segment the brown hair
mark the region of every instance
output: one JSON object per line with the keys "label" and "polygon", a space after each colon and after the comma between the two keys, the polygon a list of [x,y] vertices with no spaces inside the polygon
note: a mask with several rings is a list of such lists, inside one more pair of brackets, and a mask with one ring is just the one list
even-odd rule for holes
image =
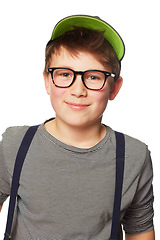
{"label": "brown hair", "polygon": [[48,73],[47,69],[50,67],[51,55],[60,51],[61,47],[65,47],[71,54],[77,56],[79,51],[83,51],[88,52],[94,55],[101,64],[105,66],[110,66],[112,71],[116,76],[115,77],[115,81],[119,78],[121,66],[120,62],[117,57],[116,54],[111,45],[104,37],[103,34],[105,32],[101,32],[89,29],[78,27],[74,27],[74,29],[65,33],[61,36],[55,39],[56,40],[51,40],[47,43],[45,53],[45,67],[44,71],[47,75]]}

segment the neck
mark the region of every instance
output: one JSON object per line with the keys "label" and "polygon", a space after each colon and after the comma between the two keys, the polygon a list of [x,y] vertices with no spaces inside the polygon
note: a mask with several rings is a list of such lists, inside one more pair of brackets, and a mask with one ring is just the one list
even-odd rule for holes
{"label": "neck", "polygon": [[62,142],[68,145],[69,145],[80,148],[89,148],[94,146],[101,141],[104,137],[106,133],[106,128],[105,126],[101,124],[101,119],[95,123],[91,125],[92,124],[82,127],[84,126],[73,126],[67,125],[61,121],[62,120],[56,118],[56,119],[53,120],[46,123],[45,126],[46,129],[49,133]]}

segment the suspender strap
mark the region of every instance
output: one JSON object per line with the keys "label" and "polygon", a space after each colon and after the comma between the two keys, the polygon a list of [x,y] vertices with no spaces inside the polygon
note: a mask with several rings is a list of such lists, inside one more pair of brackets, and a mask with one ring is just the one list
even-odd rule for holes
{"label": "suspender strap", "polygon": [[118,236],[120,220],[120,213],[121,201],[122,193],[123,179],[124,171],[125,153],[125,141],[123,133],[115,132],[116,138],[116,176],[115,193],[114,204],[112,222],[111,235],[110,240],[118,240]]}
{"label": "suspender strap", "polygon": [[19,149],[17,155],[14,168],[12,182],[11,189],[9,206],[8,213],[6,228],[4,240],[8,240],[12,238],[11,235],[11,231],[14,213],[15,206],[17,194],[19,186],[19,181],[22,167],[27,153],[33,138],[36,132],[39,125],[35,126],[33,126],[28,129],[22,141]]}

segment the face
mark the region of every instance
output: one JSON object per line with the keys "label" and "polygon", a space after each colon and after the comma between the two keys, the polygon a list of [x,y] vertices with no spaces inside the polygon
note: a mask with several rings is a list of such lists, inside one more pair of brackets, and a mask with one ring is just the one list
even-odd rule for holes
{"label": "face", "polygon": [[[110,86],[107,81],[103,89],[96,91],[87,89],[83,84],[81,79],[81,75],[77,75],[75,82],[68,88],[59,88],[54,85],[51,78],[50,73],[47,77],[44,73],[45,84],[47,92],[50,96],[51,103],[56,115],[56,121],[62,122],[69,126],[76,127],[86,127],[97,124],[101,123],[102,116],[105,109],[107,105],[109,98],[112,99],[111,95],[116,89],[111,90]],[[105,68],[92,54],[84,52],[79,52],[78,56],[72,56],[65,48],[61,48],[61,51],[57,54],[53,54],[51,60],[50,67],[61,67],[70,68],[76,71],[84,71],[94,69],[98,70],[111,71],[109,67]]]}

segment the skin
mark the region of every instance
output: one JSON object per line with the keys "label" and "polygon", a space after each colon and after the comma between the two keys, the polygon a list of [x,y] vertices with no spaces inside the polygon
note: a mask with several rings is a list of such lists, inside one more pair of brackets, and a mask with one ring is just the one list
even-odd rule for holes
{"label": "skin", "polygon": [[125,240],[155,240],[155,233],[153,229],[152,231],[142,234],[132,235],[134,236],[126,235],[125,236]]}
{"label": "skin", "polygon": [[[101,124],[102,118],[103,113],[107,106],[108,100],[113,100],[118,93],[122,85],[123,79],[120,77],[111,89],[110,85],[107,81],[103,89],[98,91],[95,91],[86,89],[82,82],[80,74],[77,76],[76,80],[72,86],[68,88],[57,88],[53,83],[50,75],[46,75],[44,72],[44,77],[46,90],[50,97],[51,103],[56,115],[56,119],[50,122],[45,125],[46,129],[54,136],[61,141],[67,144],[78,147],[83,148],[89,148],[95,145],[104,137],[106,132],[106,128]],[[78,56],[74,57],[65,49],[61,48],[60,54],[53,54],[51,60],[50,67],[67,67],[77,71],[83,71],[91,69],[104,70],[110,72],[111,68],[105,68],[92,54],[84,52],[79,52]],[[85,106],[75,106],[72,104],[82,104]]]}
{"label": "skin", "polygon": [[[72,86],[68,88],[57,88],[53,83],[50,75],[43,74],[44,76],[45,86],[47,93],[50,97],[51,104],[55,112],[56,116],[55,120],[49,122],[45,124],[45,127],[48,132],[61,141],[69,145],[81,148],[89,148],[93,146],[99,142],[105,135],[106,131],[106,127],[101,124],[103,113],[107,106],[108,100],[114,100],[116,96],[121,88],[123,81],[122,76],[111,86],[107,80],[103,90],[95,91],[86,89],[82,82],[80,74],[77,76],[76,80]],[[111,72],[110,66],[105,67],[90,53],[83,52],[79,52],[78,56],[71,56],[69,52],[64,48],[62,47],[60,52],[53,55],[51,60],[50,67],[67,67],[72,69],[76,71],[83,71],[92,69],[103,70]],[[147,233],[135,235],[125,235],[125,240],[155,240],[154,230]],[[82,105],[75,105],[73,104],[84,104]]]}

